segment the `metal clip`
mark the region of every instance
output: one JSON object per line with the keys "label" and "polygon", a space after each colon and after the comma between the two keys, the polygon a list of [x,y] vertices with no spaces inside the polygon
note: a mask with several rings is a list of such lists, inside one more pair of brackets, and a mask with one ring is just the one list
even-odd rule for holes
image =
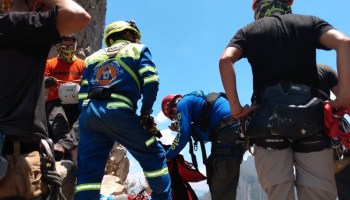
{"label": "metal clip", "polygon": [[53,144],[51,140],[52,139],[41,139],[40,144],[41,153],[43,157],[43,163],[46,168],[51,169],[55,167],[54,165],[55,161],[53,153]]}

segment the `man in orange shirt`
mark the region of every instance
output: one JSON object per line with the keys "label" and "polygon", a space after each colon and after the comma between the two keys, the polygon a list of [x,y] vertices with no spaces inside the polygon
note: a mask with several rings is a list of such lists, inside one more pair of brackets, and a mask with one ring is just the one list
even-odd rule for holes
{"label": "man in orange shirt", "polygon": [[77,43],[76,40],[76,36],[72,34],[61,37],[61,41],[57,46],[59,54],[57,57],[47,60],[45,72],[45,88],[49,89],[46,102],[46,110],[50,137],[55,144],[55,156],[58,161],[65,155],[69,156],[69,152],[78,144],[74,131],[70,132],[72,126],[79,116],[79,111],[77,101],[78,97],[77,93],[80,87],[82,75],[85,68],[85,62],[75,56]]}

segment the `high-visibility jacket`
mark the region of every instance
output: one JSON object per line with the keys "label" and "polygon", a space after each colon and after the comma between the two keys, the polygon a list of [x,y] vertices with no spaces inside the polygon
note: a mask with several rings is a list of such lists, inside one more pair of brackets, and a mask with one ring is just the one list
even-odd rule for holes
{"label": "high-visibility jacket", "polygon": [[141,115],[147,112],[151,112],[155,100],[157,95],[159,83],[159,78],[157,68],[151,59],[151,54],[149,50],[145,45],[134,43],[124,40],[117,40],[112,46],[98,51],[85,60],[87,66],[83,76],[82,85],[79,94],[79,105],[81,106],[84,100],[88,98],[88,93],[94,88],[108,88],[113,93],[112,96],[125,103],[130,107],[135,110],[137,109],[137,101],[142,97],[142,102]]}

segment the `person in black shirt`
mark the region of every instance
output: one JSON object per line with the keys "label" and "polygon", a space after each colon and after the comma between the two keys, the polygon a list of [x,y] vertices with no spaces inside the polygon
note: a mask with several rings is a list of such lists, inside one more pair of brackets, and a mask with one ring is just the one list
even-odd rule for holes
{"label": "person in black shirt", "polygon": [[[0,162],[8,162],[7,172],[0,182],[0,199],[12,198],[13,199],[32,199],[47,195],[47,187],[41,179],[40,164],[40,158],[39,153],[41,140],[48,138],[45,109],[44,88],[43,82],[45,65],[48,54],[52,45],[60,41],[60,36],[79,31],[85,27],[91,19],[90,15],[79,5],[71,0],[3,0],[3,14],[0,14],[0,58],[1,62],[0,85],[0,127],[1,137],[6,139],[0,145],[3,149],[3,156]],[[2,168],[0,171],[3,172],[6,168]]]}
{"label": "person in black shirt", "polygon": [[[318,88],[318,77],[316,63],[316,49],[335,49],[337,53],[337,58],[339,77],[339,92],[336,100],[331,102],[332,108],[350,107],[350,67],[350,60],[348,56],[350,52],[350,38],[339,31],[325,21],[314,16],[297,15],[291,13],[292,0],[254,0],[253,7],[256,20],[238,31],[232,39],[220,58],[219,67],[224,88],[230,103],[233,118],[243,118],[256,109],[251,117],[252,121],[257,113],[264,114],[264,109],[271,113],[276,107],[269,107],[269,105],[283,105],[279,107],[291,109],[289,102],[296,101],[299,97],[303,102],[295,105],[303,105],[314,98],[314,88]],[[307,118],[307,120],[318,119],[318,123],[304,136],[305,128],[294,132],[285,127],[298,119],[280,121],[273,127],[268,126],[270,121],[282,119],[273,115],[269,115],[259,118],[255,117],[255,122],[260,120],[266,128],[257,130],[252,136],[248,130],[255,127],[248,125],[247,136],[255,145],[255,162],[259,180],[267,195],[269,200],[295,199],[295,185],[298,199],[336,199],[337,193],[333,170],[333,151],[330,147],[329,140],[322,129],[323,125],[322,114]],[[248,59],[251,66],[253,75],[253,88],[254,92],[253,99],[258,106],[241,106],[236,89],[236,79],[233,64],[243,57]],[[313,112],[322,113],[322,104],[317,103],[319,107]],[[274,94],[285,102],[274,102]],[[278,128],[284,128],[285,132],[272,132]],[[286,133],[294,140],[285,137]],[[279,123],[286,126],[280,127]],[[309,128],[307,123],[304,127]],[[305,113],[310,115],[311,111]]]}

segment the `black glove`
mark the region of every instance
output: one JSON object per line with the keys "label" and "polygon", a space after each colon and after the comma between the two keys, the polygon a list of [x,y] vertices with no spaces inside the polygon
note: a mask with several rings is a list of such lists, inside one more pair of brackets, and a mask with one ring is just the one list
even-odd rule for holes
{"label": "black glove", "polygon": [[57,87],[58,83],[58,81],[55,77],[49,76],[50,77],[45,77],[45,88],[48,88]]}
{"label": "black glove", "polygon": [[158,138],[160,138],[162,137],[161,133],[156,126],[156,122],[155,124],[153,116],[149,115],[143,115],[141,118],[141,125],[143,129],[154,135]]}

